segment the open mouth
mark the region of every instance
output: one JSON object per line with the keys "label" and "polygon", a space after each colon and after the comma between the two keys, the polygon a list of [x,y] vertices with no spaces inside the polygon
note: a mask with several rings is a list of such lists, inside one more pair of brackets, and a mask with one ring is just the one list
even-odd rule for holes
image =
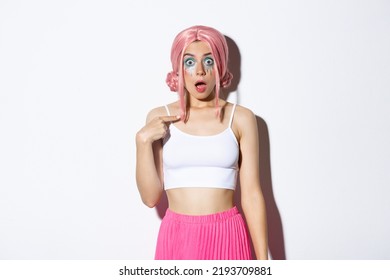
{"label": "open mouth", "polygon": [[196,82],[195,85],[196,88],[198,92],[204,92],[206,89],[206,83],[202,81],[198,81],[200,82]]}

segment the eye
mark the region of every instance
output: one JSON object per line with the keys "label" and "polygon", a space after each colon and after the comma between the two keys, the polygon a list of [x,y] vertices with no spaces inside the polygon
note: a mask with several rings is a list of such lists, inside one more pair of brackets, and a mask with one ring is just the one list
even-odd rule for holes
{"label": "eye", "polygon": [[206,59],[205,57],[204,63],[206,66],[210,66],[214,65],[214,61],[213,58],[207,57]]}
{"label": "eye", "polygon": [[193,58],[187,58],[186,60],[185,58],[184,64],[185,66],[190,67],[195,65],[195,62]]}

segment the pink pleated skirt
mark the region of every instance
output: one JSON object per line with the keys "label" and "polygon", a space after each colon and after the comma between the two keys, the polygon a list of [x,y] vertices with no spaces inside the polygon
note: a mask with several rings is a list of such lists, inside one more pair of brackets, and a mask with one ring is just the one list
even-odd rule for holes
{"label": "pink pleated skirt", "polygon": [[168,209],[165,216],[162,221],[158,236],[155,257],[156,260],[246,260],[251,259],[250,243],[244,220],[236,207],[234,207],[226,211],[208,215],[200,215],[198,216],[178,214]]}

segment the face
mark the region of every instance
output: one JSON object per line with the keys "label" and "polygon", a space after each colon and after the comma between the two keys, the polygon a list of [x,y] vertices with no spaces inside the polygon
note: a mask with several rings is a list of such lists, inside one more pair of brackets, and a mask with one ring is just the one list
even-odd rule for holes
{"label": "face", "polygon": [[215,76],[215,63],[213,55],[211,53],[211,49],[207,43],[202,41],[197,41],[190,44],[187,48],[184,53],[183,62],[183,68],[185,87],[189,93],[191,98],[195,98],[199,100],[209,99],[210,97],[214,97],[214,91],[216,83]]}

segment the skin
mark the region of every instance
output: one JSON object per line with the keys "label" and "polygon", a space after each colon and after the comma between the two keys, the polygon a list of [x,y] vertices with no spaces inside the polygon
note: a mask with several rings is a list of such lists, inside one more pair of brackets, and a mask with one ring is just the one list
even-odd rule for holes
{"label": "skin", "polygon": [[[161,139],[165,136],[170,125],[174,125],[185,133],[196,135],[214,135],[221,132],[227,128],[232,110],[233,104],[220,100],[220,104],[223,113],[221,118],[215,116],[215,84],[214,65],[210,66],[211,50],[206,42],[192,42],[184,52],[184,78],[189,106],[190,117],[186,123],[180,120],[180,108],[177,101],[168,105],[172,116],[168,116],[164,107],[158,107],[149,112],[145,125],[136,135],[137,154],[136,173],[137,185],[143,201],[148,207],[154,207],[158,202],[163,192],[162,147]],[[241,203],[254,247],[257,259],[268,259],[266,212],[264,198],[261,190],[259,176],[259,147],[256,117],[250,110],[237,105],[232,125],[232,129],[240,146],[240,163],[239,170],[241,190]],[[211,186],[207,188],[184,188],[170,189],[166,191],[168,199],[169,207],[174,212],[191,215],[198,215],[209,214],[228,210],[234,206],[234,190],[218,189]],[[195,84],[200,80],[204,81],[206,85],[205,92],[197,92]],[[185,64],[188,57],[192,62]]]}

